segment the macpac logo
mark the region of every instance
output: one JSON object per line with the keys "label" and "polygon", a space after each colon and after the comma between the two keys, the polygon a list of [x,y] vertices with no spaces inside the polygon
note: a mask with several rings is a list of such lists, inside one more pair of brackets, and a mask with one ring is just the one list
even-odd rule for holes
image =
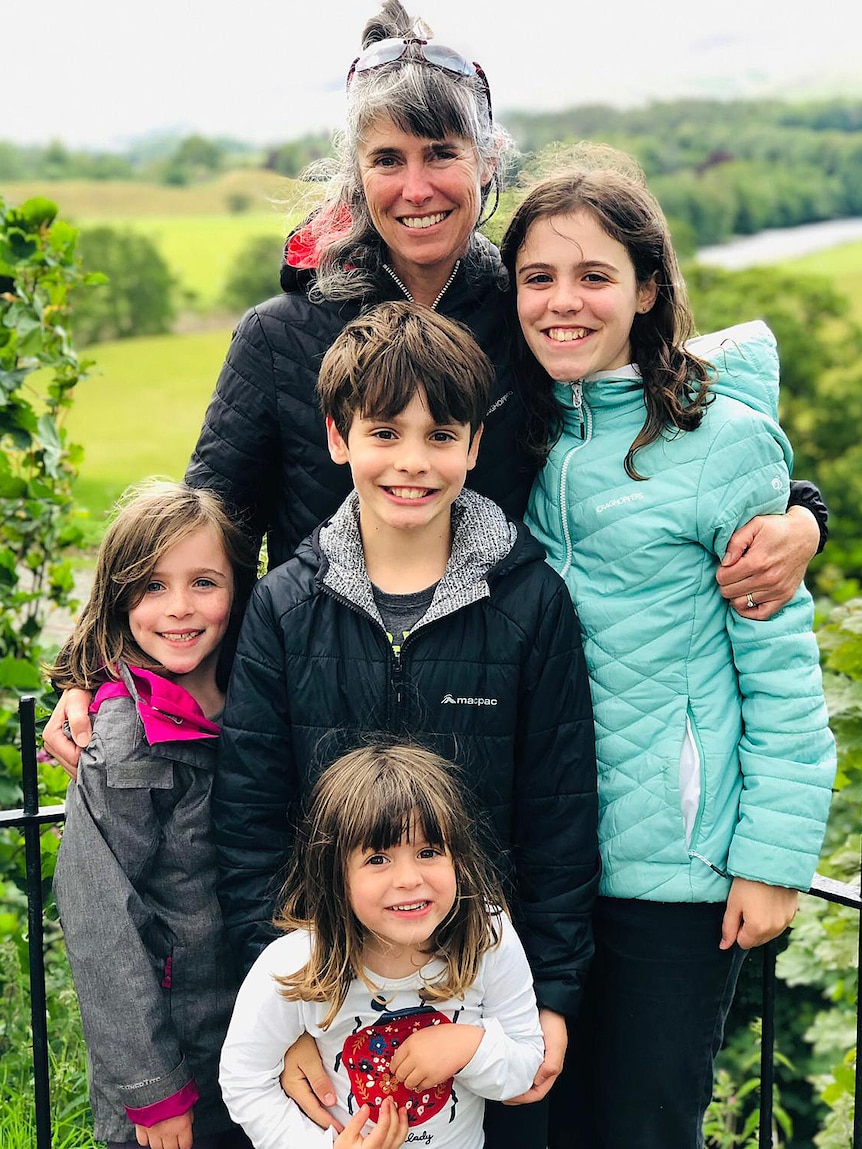
{"label": "macpac logo", "polygon": [[496,706],[499,701],[495,698],[453,697],[451,693],[446,693],[441,701],[441,704],[476,706]]}

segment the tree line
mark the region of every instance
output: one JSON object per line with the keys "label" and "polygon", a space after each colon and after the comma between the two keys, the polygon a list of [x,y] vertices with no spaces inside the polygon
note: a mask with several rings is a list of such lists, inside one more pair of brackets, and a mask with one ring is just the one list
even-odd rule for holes
{"label": "tree line", "polygon": [[[639,160],[674,227],[676,245],[689,248],[720,242],[732,235],[862,214],[862,100],[849,98],[800,103],[771,100],[734,100],[682,99],[652,102],[636,109],[620,109],[601,104],[577,106],[555,112],[513,111],[502,118],[521,152],[519,165],[528,166],[542,150],[582,140],[603,141],[628,151]],[[136,179],[180,185],[208,179],[229,167],[243,166],[264,169],[297,178],[310,163],[329,154],[332,140],[328,134],[311,134],[259,148],[235,139],[153,137],[121,153],[71,151],[58,140],[39,148],[0,141],[0,180]]]}

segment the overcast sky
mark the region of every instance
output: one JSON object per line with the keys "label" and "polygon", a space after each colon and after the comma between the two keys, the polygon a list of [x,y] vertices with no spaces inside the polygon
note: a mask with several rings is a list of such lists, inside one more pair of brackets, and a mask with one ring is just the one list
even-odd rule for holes
{"label": "overcast sky", "polygon": [[[146,0],[138,5],[110,0],[3,0],[2,99],[0,103],[0,139],[39,144],[56,137],[71,147],[121,148],[128,140],[162,130],[233,136],[255,143],[276,142],[340,124],[346,71],[357,53],[363,21],[377,10],[376,0]],[[555,109],[591,102],[631,106],[662,97],[862,94],[862,1],[831,0],[799,10],[785,0],[609,0],[587,4],[569,0],[410,0],[405,7],[431,24],[435,38],[480,61],[488,75],[498,116],[504,124],[506,109]]]}

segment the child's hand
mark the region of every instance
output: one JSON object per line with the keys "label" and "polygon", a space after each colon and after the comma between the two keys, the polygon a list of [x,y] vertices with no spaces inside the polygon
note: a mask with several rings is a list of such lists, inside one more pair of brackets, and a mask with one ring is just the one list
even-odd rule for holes
{"label": "child's hand", "polygon": [[152,1149],[193,1149],[192,1125],[194,1112],[190,1110],[184,1114],[164,1120],[148,1127],[140,1125],[135,1125],[136,1138],[140,1146],[148,1146]]}
{"label": "child's hand", "polygon": [[399,1048],[391,1060],[390,1069],[394,1076],[412,1091],[435,1086],[447,1080],[466,1066],[477,1050],[485,1031],[476,1025],[444,1024],[424,1028],[410,1035]]}
{"label": "child's hand", "polygon": [[722,924],[722,936],[719,949],[729,949],[736,942],[743,950],[762,945],[783,933],[794,917],[798,908],[798,891],[735,877],[732,883]]}
{"label": "child's hand", "polygon": [[382,1103],[376,1125],[369,1134],[363,1137],[361,1130],[370,1118],[370,1106],[366,1104],[362,1106],[335,1140],[333,1149],[398,1149],[405,1141],[408,1131],[407,1113],[405,1109],[398,1109],[392,1098],[388,1097]]}

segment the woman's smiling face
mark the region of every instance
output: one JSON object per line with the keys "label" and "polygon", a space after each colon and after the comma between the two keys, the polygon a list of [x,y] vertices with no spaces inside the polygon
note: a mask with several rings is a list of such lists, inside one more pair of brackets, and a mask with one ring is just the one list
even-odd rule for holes
{"label": "woman's smiling face", "polygon": [[630,334],[635,315],[649,310],[655,301],[657,290],[654,279],[643,285],[637,283],[634,266],[625,246],[606,233],[592,214],[582,209],[571,214],[537,219],[530,227],[516,261],[517,310],[523,334],[533,354],[553,379],[564,382],[579,379],[594,372],[614,370],[631,362]]}
{"label": "woman's smiling face", "polygon": [[409,288],[413,277],[436,268],[448,276],[457,259],[463,255],[481,214],[481,190],[492,174],[481,171],[475,148],[468,139],[455,135],[442,139],[424,138],[405,132],[384,115],[373,123],[357,146],[359,170],[371,220],[387,248],[394,269]]}

